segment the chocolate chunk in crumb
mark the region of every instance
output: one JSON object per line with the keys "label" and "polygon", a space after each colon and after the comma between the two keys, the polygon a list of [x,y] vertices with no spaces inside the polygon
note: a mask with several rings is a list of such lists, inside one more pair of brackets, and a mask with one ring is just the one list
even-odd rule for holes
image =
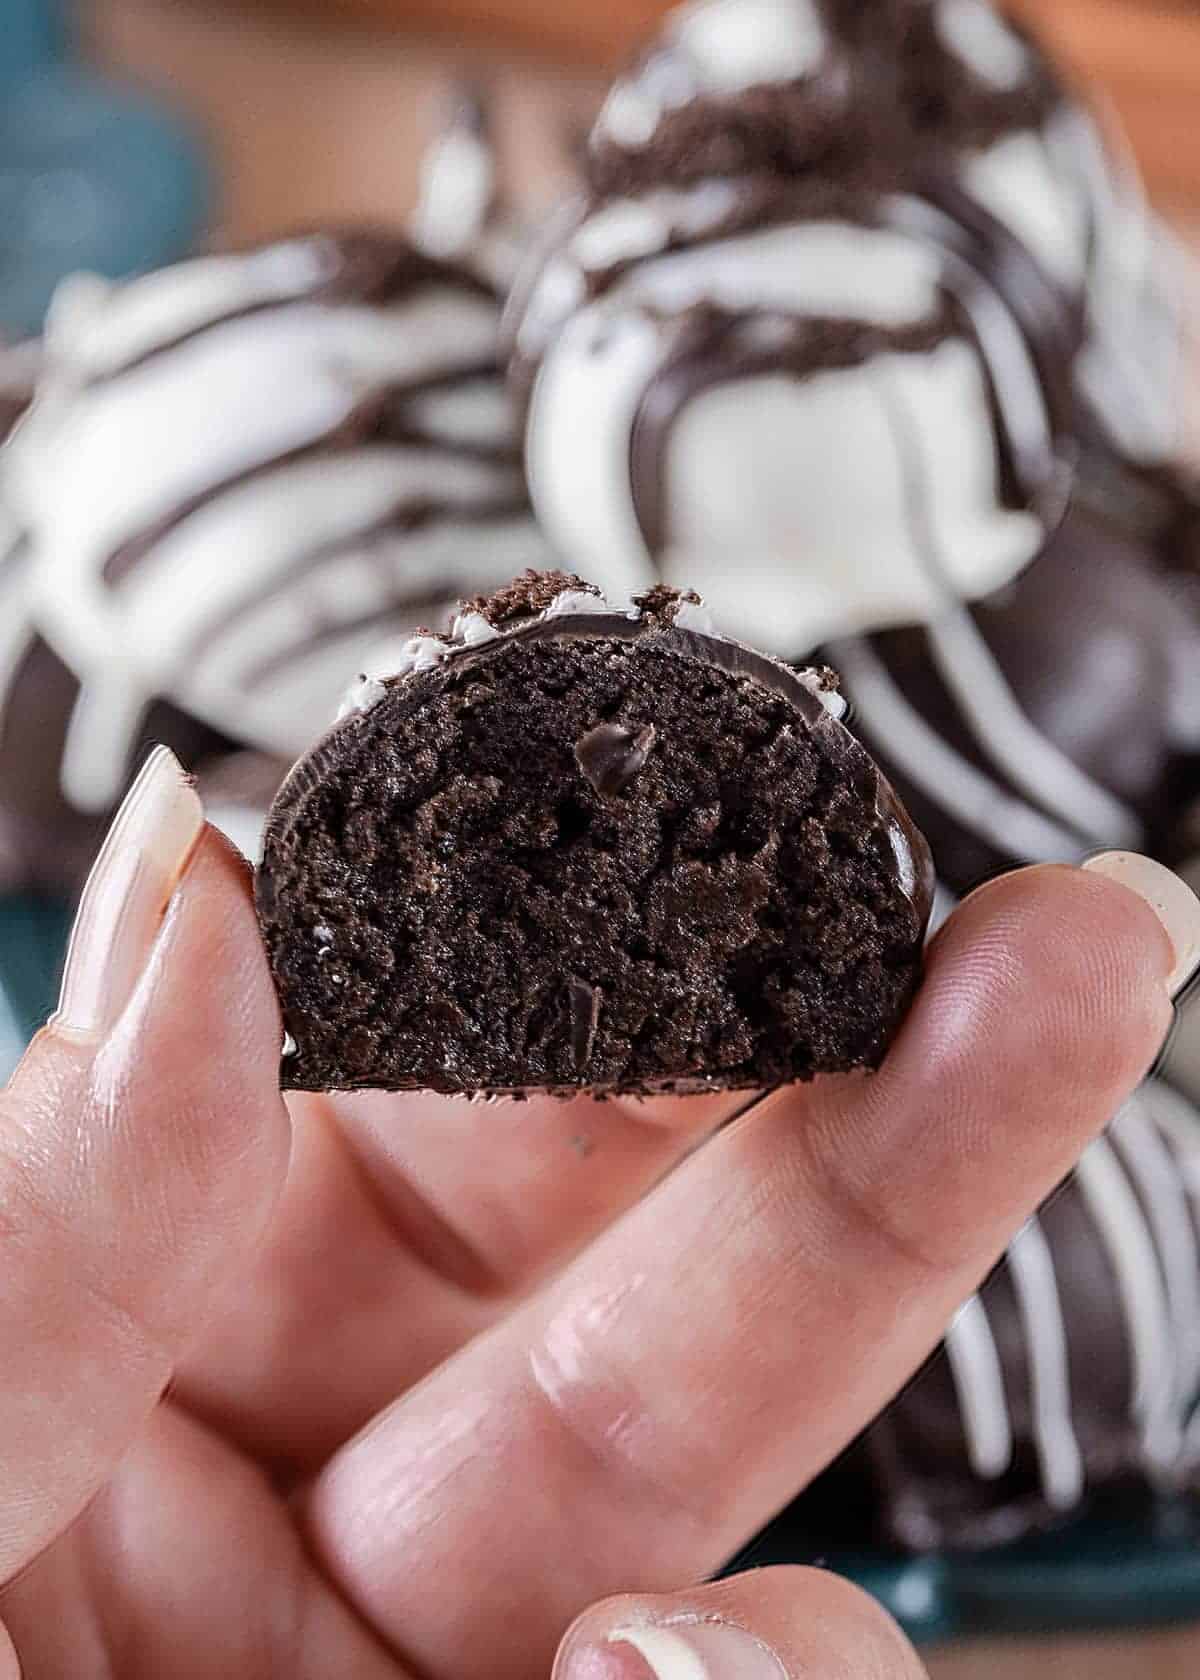
{"label": "chocolate chunk in crumb", "polygon": [[577,1071],[583,1073],[590,1062],[598,1029],[603,998],[602,991],[577,978],[572,978],[567,985],[571,1014],[571,1032],[573,1057]]}
{"label": "chocolate chunk in crumb", "polygon": [[654,725],[623,726],[606,722],[591,730],[580,739],[575,748],[575,756],[580,769],[596,793],[602,796],[616,796],[627,787],[645,766],[656,737]]}

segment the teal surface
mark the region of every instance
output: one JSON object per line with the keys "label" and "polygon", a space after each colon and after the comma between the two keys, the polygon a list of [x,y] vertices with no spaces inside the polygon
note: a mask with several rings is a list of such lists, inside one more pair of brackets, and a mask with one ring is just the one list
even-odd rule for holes
{"label": "teal surface", "polygon": [[[784,1517],[774,1524],[731,1567],[740,1568],[789,1563],[818,1564],[852,1578],[878,1598],[917,1641],[925,1644],[984,1635],[1134,1628],[1200,1620],[1200,1499],[1147,1505],[1116,1504],[1054,1534],[981,1555],[908,1559],[884,1554],[824,1552]],[[64,907],[42,900],[0,898],[0,1037],[10,1058],[53,1009],[69,925]]]}
{"label": "teal surface", "polygon": [[971,1637],[1145,1628],[1200,1620],[1200,1500],[1183,1500],[1096,1511],[1084,1520],[1042,1537],[985,1553],[912,1559],[876,1554],[815,1551],[811,1538],[796,1535],[785,1521],[773,1526],[735,1563],[735,1569],[796,1562],[823,1566],[855,1580],[884,1604],[917,1643],[928,1644]]}
{"label": "teal surface", "polygon": [[48,65],[4,84],[0,107],[0,329],[17,338],[39,332],[52,291],[64,276],[83,269],[115,279],[186,256],[203,228],[208,199],[207,176],[200,151],[190,131],[172,114],[145,96],[109,85],[66,65]]}
{"label": "teal surface", "polygon": [[69,928],[69,916],[64,907],[50,900],[0,896],[0,1068],[6,1077],[28,1039],[42,1025],[54,1007]]}
{"label": "teal surface", "polygon": [[123,86],[70,63],[60,7],[45,0],[0,0],[0,334],[16,339],[39,332],[53,290],[64,276],[82,269],[116,279],[186,256],[195,244],[206,219],[209,196],[208,172],[197,138],[180,115],[142,91]]}
{"label": "teal surface", "polygon": [[57,6],[52,6],[45,0],[0,0],[0,88],[52,60],[63,48],[61,21]]}

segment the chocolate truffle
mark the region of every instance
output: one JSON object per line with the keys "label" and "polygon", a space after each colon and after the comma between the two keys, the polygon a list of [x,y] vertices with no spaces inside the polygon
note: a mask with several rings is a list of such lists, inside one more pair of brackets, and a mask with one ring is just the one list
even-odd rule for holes
{"label": "chocolate truffle", "polygon": [[960,1309],[942,1346],[897,1401],[793,1507],[786,1521],[821,1546],[870,1538],[905,1550],[982,1549],[1077,1518],[1103,1493],[1143,1505],[1192,1484],[1198,1459],[1194,1415],[1200,1383],[1200,1115],[1169,1088],[1153,1081],[1129,1103],[1062,1190],[1026,1226],[980,1292]]}
{"label": "chocolate truffle", "polygon": [[766,170],[793,182],[799,174],[877,189],[965,195],[1023,245],[1078,319],[1081,336],[1075,383],[1099,427],[1140,459],[1162,460],[1179,446],[1181,337],[1188,266],[1178,245],[1148,209],[1130,161],[1107,141],[1086,106],[1072,94],[1028,33],[985,0],[886,0],[868,7],[851,0],[698,0],[671,13],[657,41],[614,87],[590,138],[589,175],[593,197],[608,201]]}
{"label": "chocolate truffle", "polygon": [[365,676],[348,698],[343,719],[293,771],[270,814],[256,900],[293,1049],[282,1064],[285,1085],[303,1089],[390,1088],[490,1094],[748,1090],[879,1063],[917,985],[933,886],[928,850],[870,760],[838,720],[843,707],[829,672],[796,672],[717,635],[697,599],[659,588],[620,610],[575,577],[528,573],[507,590],[464,608],[447,636],[419,635],[402,648],[390,674]]}
{"label": "chocolate truffle", "polygon": [[983,598],[1011,583],[1039,554],[1062,518],[1071,484],[1071,369],[1076,340],[1050,294],[1034,340],[1007,292],[1035,271],[994,273],[990,237],[1010,243],[991,218],[954,216],[918,198],[757,175],[587,207],[514,304],[515,376],[528,401],[527,464],[534,502],[554,545],[607,588],[693,581],[731,632],[782,657],[802,658],[833,635],[934,618],[949,605]]}
{"label": "chocolate truffle", "polygon": [[1196,846],[1196,798],[1200,790],[1200,637],[1194,612],[1169,580],[1153,576],[1125,537],[1078,507],[1032,565],[1004,591],[928,623],[829,643],[855,707],[855,726],[872,749],[877,746],[917,820],[927,824],[941,877],[956,892],[966,891],[997,870],[1028,862],[1073,861],[1100,847],[1131,847],[1178,866]]}

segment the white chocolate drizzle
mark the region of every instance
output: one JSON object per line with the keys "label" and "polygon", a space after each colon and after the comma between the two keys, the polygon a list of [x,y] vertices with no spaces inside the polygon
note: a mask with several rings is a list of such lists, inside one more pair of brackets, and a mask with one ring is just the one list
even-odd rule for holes
{"label": "white chocolate drizzle", "polygon": [[1003,1369],[986,1308],[980,1296],[971,1296],[954,1318],[945,1337],[945,1349],[958,1397],[966,1439],[969,1462],[975,1474],[986,1481],[1003,1477],[1012,1463],[1014,1442],[1004,1383]]}
{"label": "white chocolate drizzle", "polygon": [[[487,288],[468,275],[427,269],[396,236],[299,238],[244,255],[200,258],[119,286],[82,279],[66,288],[55,309],[47,356],[33,406],[0,458],[5,500],[30,556],[14,657],[36,631],[79,680],[80,692],[65,740],[59,785],[76,810],[101,811],[119,796],[146,710],[161,697],[232,738],[283,760],[301,753],[326,721],[349,669],[417,613],[436,623],[458,594],[490,593],[521,567],[550,562],[528,503],[498,361],[499,306]],[[359,261],[390,287],[380,303],[359,282]]]}
{"label": "white chocolate drizzle", "polygon": [[1069,1510],[1078,1503],[1085,1489],[1085,1468],[1072,1416],[1068,1334],[1053,1253],[1040,1222],[1035,1217],[1021,1230],[1007,1254],[1007,1266],[1016,1292],[1030,1367],[1030,1394],[1033,1434],[1047,1503],[1057,1511]]}
{"label": "white chocolate drizzle", "polygon": [[339,707],[336,721],[340,722],[352,715],[368,713],[386,697],[387,687],[383,681],[362,673],[346,692]]}
{"label": "white chocolate drizzle", "polygon": [[640,609],[630,603],[625,605],[613,602],[597,591],[585,590],[567,590],[558,595],[541,616],[545,621],[563,617],[583,615],[610,616],[617,614],[636,622],[642,615]]}
{"label": "white chocolate drizzle", "polygon": [[[1115,1288],[1103,1303],[1090,1302],[1083,1321],[1091,1326],[1101,1306],[1118,1316],[1124,1335],[1127,1425],[1140,1443],[1143,1469],[1152,1478],[1168,1481],[1191,1463],[1200,1436],[1188,1440],[1187,1427],[1200,1381],[1200,1117],[1171,1089],[1152,1081],[1125,1105],[1106,1137],[1092,1147],[1060,1195],[1074,1199],[1088,1218],[1093,1239],[1107,1258]],[[1065,1512],[1077,1504],[1087,1486],[1088,1464],[1080,1426],[1091,1397],[1071,1388],[1072,1294],[1082,1286],[1043,1217],[1030,1221],[1001,1263],[1015,1292],[1021,1327],[1030,1424],[1041,1473],[1043,1496],[1051,1507]],[[989,1286],[960,1309],[945,1336],[945,1353],[957,1397],[970,1470],[983,1481],[998,1480],[1012,1469],[1017,1424],[1008,1393],[1021,1367],[1002,1363],[993,1326]]]}
{"label": "white chocolate drizzle", "polygon": [[1030,69],[1029,53],[1017,35],[998,14],[988,0],[939,0],[935,14],[936,27],[944,45],[981,80],[1000,90],[1011,91],[1019,88],[1028,76]]}
{"label": "white chocolate drizzle", "polygon": [[469,647],[483,645],[500,637],[501,632],[486,619],[481,613],[473,611],[459,614],[453,622],[451,629],[451,639]]}
{"label": "white chocolate drizzle", "polygon": [[845,717],[849,709],[847,700],[838,689],[830,687],[826,678],[819,671],[809,668],[795,671],[798,679],[835,719],[841,720]]}

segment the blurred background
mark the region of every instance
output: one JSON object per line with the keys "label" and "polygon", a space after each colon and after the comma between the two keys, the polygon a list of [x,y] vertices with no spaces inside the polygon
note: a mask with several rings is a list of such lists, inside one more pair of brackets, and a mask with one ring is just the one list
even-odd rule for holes
{"label": "blurred background", "polygon": [[[155,0],[92,0],[80,21],[95,61],[167,93],[206,127],[218,166],[217,222],[233,237],[254,237],[328,215],[391,214],[415,193],[416,149],[411,140],[429,121],[430,66],[486,64],[533,102],[518,130],[536,129],[542,102],[555,98],[583,124],[611,69],[669,8],[658,0],[578,0],[569,6],[531,0],[496,6],[484,0],[308,0],[308,4],[205,5]],[[1188,0],[1014,0],[1013,11],[1029,18],[1078,75],[1103,92],[1129,133],[1155,200],[1200,234],[1200,149],[1196,136],[1200,83],[1200,7]]]}
{"label": "blurred background", "polygon": [[[53,270],[85,263],[110,272],[153,266],[204,244],[254,240],[307,225],[371,220],[400,225],[417,202],[419,161],[450,89],[465,76],[486,75],[497,115],[497,140],[510,186],[534,212],[553,201],[612,70],[668,9],[656,0],[427,0],[230,0],[87,0],[70,14],[24,0],[0,0],[0,209],[19,201],[23,226],[37,233],[38,263],[0,236],[0,327],[14,340],[32,331]],[[1076,75],[1107,103],[1129,136],[1153,198],[1178,229],[1200,249],[1200,0],[1013,0]],[[978,1645],[930,1657],[938,1680],[1128,1680],[1193,1680],[1200,1672],[1200,1634],[1172,1631],[1148,1635]],[[39,925],[10,923],[10,965],[54,942]],[[44,217],[37,182],[56,169]],[[62,216],[63,192],[75,193],[72,215]],[[102,187],[94,165],[107,157]],[[8,1023],[14,1043],[22,1023]]]}

